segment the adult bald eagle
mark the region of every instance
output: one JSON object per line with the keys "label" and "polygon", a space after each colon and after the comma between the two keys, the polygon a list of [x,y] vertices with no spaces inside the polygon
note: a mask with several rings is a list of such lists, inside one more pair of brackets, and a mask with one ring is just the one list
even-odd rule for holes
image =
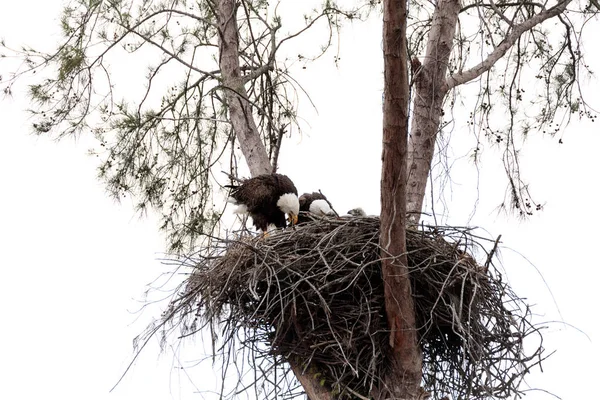
{"label": "adult bald eagle", "polygon": [[324,195],[318,192],[314,192],[312,193],[305,193],[299,197],[300,209],[301,213],[298,218],[298,223],[303,223],[311,221],[311,219],[306,213],[313,214],[319,216],[335,216],[336,214],[331,208],[329,203]]}
{"label": "adult bald eagle", "polygon": [[285,214],[288,214],[293,224],[297,223],[299,211],[299,201],[296,188],[292,181],[284,175],[274,173],[261,175],[243,181],[241,185],[230,185],[231,190],[229,202],[238,205],[234,213],[243,214],[248,214],[252,217],[254,226],[265,233],[269,230],[269,225],[273,225],[278,228],[286,228],[286,222]]}

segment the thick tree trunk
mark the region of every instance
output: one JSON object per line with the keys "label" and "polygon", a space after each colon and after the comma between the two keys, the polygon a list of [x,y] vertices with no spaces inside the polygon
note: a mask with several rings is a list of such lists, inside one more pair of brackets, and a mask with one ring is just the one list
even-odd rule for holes
{"label": "thick tree trunk", "polygon": [[[239,49],[238,30],[236,15],[236,0],[216,0],[216,11],[219,30],[219,61],[222,79],[222,84],[225,89],[225,97],[228,105],[230,119],[244,157],[253,176],[272,172],[272,167],[265,147],[261,139],[253,117],[251,105],[247,98],[247,94],[242,80],[238,53]],[[301,367],[290,361],[290,366],[311,400],[330,400],[334,397],[325,387],[321,386],[319,380],[309,375],[302,374]]]}
{"label": "thick tree trunk", "polygon": [[381,223],[380,244],[382,248],[382,269],[385,286],[385,305],[390,331],[390,344],[393,349],[393,363],[389,377],[385,377],[385,387],[379,389],[378,398],[415,399],[419,393],[422,370],[422,355],[418,346],[414,307],[407,265],[406,248],[406,193],[407,169],[408,101],[409,103],[406,37],[406,23],[407,19],[406,0],[384,0],[383,50],[384,54],[384,97],[382,173],[381,182]]}
{"label": "thick tree trunk", "polygon": [[303,387],[309,400],[331,400],[334,398],[330,391],[324,386],[321,386],[319,380],[307,374],[302,374],[302,368],[298,365],[293,362],[289,362],[290,365],[296,377]]}
{"label": "thick tree trunk", "polygon": [[252,176],[256,176],[261,174],[270,173],[272,169],[268,155],[260,136],[252,114],[252,107],[247,98],[247,94],[242,80],[238,54],[239,48],[236,0],[218,0],[216,10],[219,33],[219,61],[222,79],[222,84],[225,89],[225,98],[228,105],[231,122],[239,144]]}
{"label": "thick tree trunk", "polygon": [[422,210],[423,202],[432,160],[434,155],[436,138],[439,129],[443,101],[449,89],[446,79],[449,58],[453,43],[460,7],[460,0],[439,0],[433,14],[432,25],[428,38],[426,54],[421,67],[415,76],[413,115],[411,131],[408,149],[408,168],[407,208],[409,223],[418,224]]}
{"label": "thick tree trunk", "polygon": [[429,173],[435,149],[435,143],[439,127],[443,101],[449,90],[477,78],[490,69],[514,44],[523,33],[547,20],[563,13],[572,0],[565,0],[521,23],[514,26],[506,37],[481,63],[465,71],[461,71],[451,76],[447,76],[449,59],[461,5],[459,0],[439,0],[435,9],[430,30],[425,58],[420,69],[415,77],[415,86],[412,125],[408,149],[408,170],[407,210],[410,224],[419,223]]}

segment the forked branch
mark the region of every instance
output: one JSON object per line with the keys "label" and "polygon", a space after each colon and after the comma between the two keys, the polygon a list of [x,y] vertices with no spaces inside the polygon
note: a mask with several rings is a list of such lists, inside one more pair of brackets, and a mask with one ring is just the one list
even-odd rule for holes
{"label": "forked branch", "polygon": [[572,0],[564,0],[564,1],[547,10],[543,11],[520,24],[515,26],[502,42],[489,54],[487,58],[477,65],[470,69],[459,73],[450,75],[446,81],[447,86],[449,90],[477,78],[487,71],[501,58],[505,55],[508,50],[512,47],[522,34],[548,19],[555,17],[563,13]]}

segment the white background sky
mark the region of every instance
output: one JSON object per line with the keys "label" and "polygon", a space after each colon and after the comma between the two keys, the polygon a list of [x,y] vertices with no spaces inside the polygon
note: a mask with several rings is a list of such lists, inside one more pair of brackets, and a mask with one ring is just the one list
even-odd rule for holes
{"label": "white background sky", "polygon": [[[132,340],[160,310],[159,306],[138,314],[146,284],[171,267],[159,263],[164,244],[152,216],[139,220],[128,203],[115,204],[96,180],[95,160],[85,154],[91,143],[85,138],[57,143],[30,135],[24,93],[16,89],[14,97],[0,102],[0,209],[2,214],[0,249],[0,399],[181,399],[212,398],[195,394],[193,384],[202,389],[214,379],[196,369],[190,369],[191,381],[175,369],[177,361],[170,350],[160,357],[156,344],[147,350],[120,386],[108,393],[132,357]],[[574,122],[564,134],[561,146],[556,139],[532,137],[523,150],[523,170],[540,202],[545,203],[544,211],[525,222],[494,212],[503,197],[504,181],[491,152],[480,171],[479,204],[473,218],[469,221],[475,196],[472,168],[463,160],[455,164],[447,222],[459,225],[469,224],[483,227],[492,237],[502,234],[505,248],[501,251],[507,278],[517,292],[534,304],[538,321],[563,321],[577,329],[559,323],[549,324],[544,347],[557,353],[544,364],[544,373],[533,372],[528,383],[567,399],[596,398],[600,333],[597,288],[598,261],[596,231],[600,225],[598,183],[600,138],[597,123]],[[294,180],[300,192],[323,189],[340,213],[361,205],[369,213],[378,213],[379,193],[382,76],[379,23],[369,23],[348,28],[343,36],[340,69],[335,69],[330,62],[307,68],[299,77],[318,108],[318,116],[303,106],[306,121],[303,138],[293,138],[285,146],[280,168]],[[56,40],[60,0],[30,0],[2,4],[0,35],[13,45],[51,46]],[[462,157],[468,136],[461,133],[460,120],[455,130],[455,154]],[[600,107],[600,81],[585,80],[593,104]],[[600,71],[600,56],[590,43],[587,61],[595,71]],[[191,343],[183,353],[188,361],[200,356],[199,343]],[[552,398],[539,392],[528,395],[527,399]]]}

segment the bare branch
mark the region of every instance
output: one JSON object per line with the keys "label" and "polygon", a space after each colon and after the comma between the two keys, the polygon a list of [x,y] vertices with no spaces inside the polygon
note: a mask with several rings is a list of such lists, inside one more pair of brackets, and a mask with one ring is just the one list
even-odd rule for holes
{"label": "bare branch", "polygon": [[512,21],[507,18],[504,14],[498,7],[494,1],[495,0],[489,0],[489,4],[496,14],[510,26],[508,27],[512,27],[513,25]]}
{"label": "bare branch", "polygon": [[472,68],[466,71],[449,76],[446,81],[448,90],[470,81],[480,76],[491,68],[499,59],[503,57],[506,53],[514,44],[522,34],[537,25],[564,12],[566,8],[573,0],[566,0],[547,10],[543,11],[513,28],[512,32],[492,51],[484,61]]}

